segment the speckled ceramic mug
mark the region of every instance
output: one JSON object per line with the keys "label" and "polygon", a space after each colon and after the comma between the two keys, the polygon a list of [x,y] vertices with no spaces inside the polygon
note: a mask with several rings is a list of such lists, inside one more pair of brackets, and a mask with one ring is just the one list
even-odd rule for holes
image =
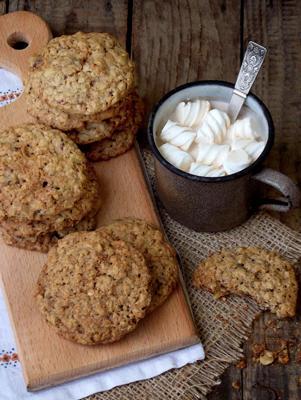
{"label": "speckled ceramic mug", "polygon": [[[249,218],[252,213],[258,209],[274,210],[286,212],[300,203],[300,191],[293,181],[288,177],[281,173],[263,166],[264,161],[268,155],[272,147],[274,139],[274,126],[270,113],[262,102],[250,92],[238,117],[239,119],[249,116],[255,118],[260,125],[261,135],[266,141],[266,145],[260,156],[248,167],[236,173],[220,177],[203,177],[190,174],[180,170],[172,165],[161,155],[156,142],[156,134],[161,131],[166,122],[169,115],[179,102],[200,98],[210,101],[213,107],[225,112],[230,100],[234,86],[230,83],[219,81],[202,81],[183,85],[171,91],[158,101],[152,111],[148,123],[148,138],[151,149],[155,157],[155,175],[157,194],[163,206],[172,218],[182,224],[194,230],[212,232],[227,230],[239,225]],[[283,195],[275,199],[261,199],[262,183],[270,185],[278,189]]]}

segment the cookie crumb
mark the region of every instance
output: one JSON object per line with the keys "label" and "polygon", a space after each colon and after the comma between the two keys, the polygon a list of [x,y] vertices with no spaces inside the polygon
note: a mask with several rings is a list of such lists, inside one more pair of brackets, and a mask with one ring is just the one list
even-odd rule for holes
{"label": "cookie crumb", "polygon": [[261,364],[264,365],[269,365],[273,363],[275,359],[274,354],[273,352],[266,350],[265,350],[263,355],[261,355],[259,359]]}
{"label": "cookie crumb", "polygon": [[237,363],[236,367],[242,369],[244,369],[246,366],[246,362],[244,358],[242,359]]}
{"label": "cookie crumb", "polygon": [[232,385],[236,390],[240,390],[240,387],[236,379],[232,384]]}
{"label": "cookie crumb", "polygon": [[289,361],[289,357],[287,343],[285,340],[281,339],[281,349],[279,353],[278,354],[278,361],[283,364],[287,364]]}

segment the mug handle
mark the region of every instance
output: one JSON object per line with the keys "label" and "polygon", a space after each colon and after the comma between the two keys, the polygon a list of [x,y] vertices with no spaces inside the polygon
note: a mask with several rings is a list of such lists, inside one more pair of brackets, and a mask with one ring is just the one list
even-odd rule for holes
{"label": "mug handle", "polygon": [[272,186],[280,191],[285,197],[276,197],[269,199],[264,199],[258,208],[261,210],[273,210],[277,211],[286,212],[299,205],[301,197],[300,191],[298,187],[291,178],[279,172],[269,168],[264,167],[261,171],[250,176],[250,178]]}

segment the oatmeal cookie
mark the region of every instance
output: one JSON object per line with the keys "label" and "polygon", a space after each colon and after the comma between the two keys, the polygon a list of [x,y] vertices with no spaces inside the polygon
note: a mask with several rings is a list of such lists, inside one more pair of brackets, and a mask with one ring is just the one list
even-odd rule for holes
{"label": "oatmeal cookie", "polygon": [[291,317],[295,315],[298,287],[293,267],[278,253],[274,251],[269,251],[256,247],[239,247],[234,249],[224,249],[219,252],[211,254],[205,261],[199,264],[198,268],[194,271],[193,282],[194,286],[207,290],[215,294],[215,297],[225,296],[231,293],[244,296],[249,295],[257,302],[262,309],[267,310],[267,309],[276,314],[278,318]]}
{"label": "oatmeal cookie", "polygon": [[79,231],[90,231],[95,229],[97,223],[96,216],[96,215],[99,210],[101,206],[102,201],[100,196],[98,196],[98,197],[94,203],[92,208],[85,217],[80,220],[76,225],[69,226],[64,228],[60,230],[56,230],[55,232],[55,236],[59,239],[60,239],[66,236],[71,233],[73,233]]}
{"label": "oatmeal cookie", "polygon": [[125,108],[125,106],[116,117],[113,117],[108,120],[106,120],[99,122],[85,122],[83,129],[76,129],[66,132],[67,136],[79,145],[83,145],[103,140],[104,139],[110,137],[117,128],[124,123],[131,113],[130,107]]}
{"label": "oatmeal cookie", "polygon": [[26,100],[27,110],[29,114],[35,118],[38,123],[41,123],[56,129],[63,131],[79,130],[84,129],[86,123],[98,123],[114,117],[122,112],[124,108],[128,108],[133,94],[130,94],[116,103],[108,109],[91,115],[81,114],[72,114],[66,111],[48,105],[39,95],[39,91],[28,84],[28,85],[24,87],[24,95]]}
{"label": "oatmeal cookie", "polygon": [[132,111],[125,123],[118,127],[109,138],[86,145],[80,147],[90,161],[107,160],[124,153],[132,147],[135,142],[137,133],[143,119],[145,109],[142,101],[138,95],[134,97]]}
{"label": "oatmeal cookie", "polygon": [[21,229],[22,236],[10,233],[9,229],[4,228],[0,220],[0,234],[7,245],[11,245],[17,247],[29,250],[36,250],[42,252],[48,252],[59,240],[71,233],[82,231],[91,231],[95,229],[97,222],[96,218],[96,214],[99,209],[101,205],[101,201],[99,197],[94,204],[92,210],[81,220],[75,225],[66,227],[60,230],[52,232],[45,231],[45,233],[36,234],[34,233],[30,235],[24,236],[24,230]]}
{"label": "oatmeal cookie", "polygon": [[52,233],[47,233],[34,236],[23,237],[10,234],[6,229],[0,226],[0,233],[5,243],[5,244],[14,246],[15,247],[21,248],[29,250],[36,250],[44,253],[48,252],[50,248],[54,246],[58,241],[57,237]]}
{"label": "oatmeal cookie", "polygon": [[110,222],[98,229],[97,231],[106,232],[116,240],[124,240],[142,253],[150,270],[152,278],[153,292],[151,304],[146,313],[151,312],[161,305],[175,288],[178,281],[178,267],[175,250],[168,242],[165,236],[161,232],[157,230],[148,222],[135,218],[124,218],[120,220]]}
{"label": "oatmeal cookie", "polygon": [[85,345],[93,345],[110,343],[120,339],[135,328],[140,320],[144,317],[151,300],[151,278],[143,256],[128,243],[121,241],[116,241],[100,232],[80,232],[71,234],[62,239],[49,251],[47,261],[38,278],[35,289],[35,296],[38,307],[45,321],[60,335],[66,339]]}
{"label": "oatmeal cookie", "polygon": [[122,47],[117,39],[107,33],[86,33],[78,32],[73,35],[65,35],[55,38],[31,57],[30,66],[25,87],[33,87],[38,93],[38,97],[51,106],[55,107],[73,114],[79,113],[89,115],[106,110],[129,94],[134,89],[134,65],[127,52]]}
{"label": "oatmeal cookie", "polygon": [[37,219],[33,220],[28,219],[21,222],[8,218],[0,222],[1,231],[5,230],[9,234],[16,237],[20,236],[25,237],[35,236],[49,232],[61,230],[75,225],[87,215],[97,211],[100,207],[101,203],[101,196],[99,184],[94,168],[88,161],[84,173],[86,180],[82,196],[70,209],[63,210],[57,215],[46,217],[41,213],[37,215]]}
{"label": "oatmeal cookie", "polygon": [[63,133],[43,125],[23,124],[5,129],[0,134],[0,221],[9,218],[16,221],[24,221],[57,215],[61,211],[72,208],[75,202],[81,198],[86,180],[85,172],[87,164],[86,157],[70,139]]}

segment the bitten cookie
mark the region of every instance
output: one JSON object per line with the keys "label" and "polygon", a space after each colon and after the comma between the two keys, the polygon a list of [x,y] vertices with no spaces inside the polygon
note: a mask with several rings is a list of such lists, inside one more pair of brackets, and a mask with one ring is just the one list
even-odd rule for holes
{"label": "bitten cookie", "polygon": [[44,319],[58,334],[67,339],[86,345],[106,344],[120,339],[127,333],[136,328],[139,320],[143,318],[151,300],[151,278],[143,256],[129,244],[123,241],[115,241],[106,234],[99,232],[79,232],[68,235],[49,250],[47,263],[43,268],[36,283],[35,294],[37,305]]}
{"label": "bitten cookie", "polygon": [[124,218],[117,221],[113,221],[99,228],[97,231],[106,232],[116,240],[123,240],[133,246],[142,253],[145,258],[147,265],[151,272],[153,287],[153,294],[151,304],[146,313],[151,312],[161,305],[175,288],[178,281],[178,267],[175,250],[168,242],[166,238],[161,232],[157,230],[148,222],[135,218]]}
{"label": "bitten cookie", "polygon": [[249,295],[257,302],[262,309],[269,310],[277,315],[278,318],[291,317],[295,315],[298,287],[294,270],[290,263],[284,259],[281,255],[274,251],[269,251],[256,247],[240,247],[233,249],[224,249],[219,252],[211,254],[204,262],[200,263],[197,269],[194,273],[193,280],[194,286],[207,290],[215,294],[216,298],[227,295],[231,293],[244,296]]}

